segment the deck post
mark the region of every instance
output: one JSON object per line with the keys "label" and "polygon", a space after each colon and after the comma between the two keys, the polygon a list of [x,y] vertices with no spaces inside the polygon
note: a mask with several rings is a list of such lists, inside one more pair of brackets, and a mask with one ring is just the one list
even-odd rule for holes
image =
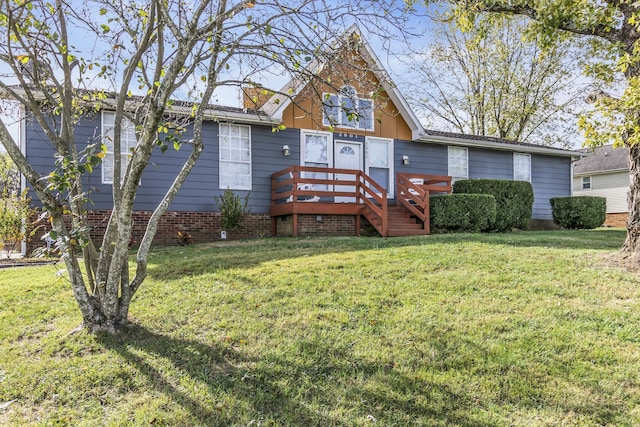
{"label": "deck post", "polygon": [[361,234],[361,216],[360,214],[356,214],[355,227],[355,234],[356,236],[360,236]]}
{"label": "deck post", "polygon": [[273,237],[277,237],[277,217],[273,216],[271,218],[271,236]]}
{"label": "deck post", "polygon": [[298,237],[298,215],[297,213],[293,213],[292,216],[292,237]]}

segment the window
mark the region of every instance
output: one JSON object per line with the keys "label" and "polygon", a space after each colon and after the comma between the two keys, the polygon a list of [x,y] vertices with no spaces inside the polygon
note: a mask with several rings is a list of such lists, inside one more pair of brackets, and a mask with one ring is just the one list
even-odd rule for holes
{"label": "window", "polygon": [[531,181],[531,157],[529,154],[513,153],[513,179],[517,181]]}
{"label": "window", "polygon": [[[327,132],[311,131],[301,130],[301,165],[327,168],[333,166],[330,163],[333,157],[333,151],[332,134]],[[306,172],[303,176],[308,178],[327,179],[328,173],[312,172]],[[327,186],[315,184],[313,186],[319,190],[328,190]]]}
{"label": "window", "polygon": [[[113,131],[115,123],[115,113],[108,111],[102,111],[102,128],[103,142],[107,148],[106,154],[102,163],[102,182],[105,184],[113,184],[114,160],[114,135]],[[123,119],[121,134],[121,181],[126,172],[129,159],[131,155],[131,150],[135,147],[137,143],[134,124],[128,120]]]}
{"label": "window", "polygon": [[323,124],[326,126],[331,126],[364,130],[374,130],[373,115],[373,101],[370,99],[358,98],[355,89],[351,86],[347,85],[342,88],[339,94],[324,94],[324,105]]}
{"label": "window", "polygon": [[365,172],[375,181],[387,190],[388,198],[394,198],[393,177],[393,139],[366,137],[366,168]]}
{"label": "window", "polygon": [[468,179],[468,152],[467,148],[463,147],[457,147],[449,146],[448,149],[448,175],[452,177],[452,181],[454,182],[457,180]]}
{"label": "window", "polygon": [[247,125],[236,125],[221,123],[219,125],[219,185],[220,189],[227,189],[250,190],[252,186],[251,171],[251,128]]}
{"label": "window", "polygon": [[591,178],[590,176],[584,176],[586,177],[582,177],[582,190],[590,190],[592,189],[592,185]]}

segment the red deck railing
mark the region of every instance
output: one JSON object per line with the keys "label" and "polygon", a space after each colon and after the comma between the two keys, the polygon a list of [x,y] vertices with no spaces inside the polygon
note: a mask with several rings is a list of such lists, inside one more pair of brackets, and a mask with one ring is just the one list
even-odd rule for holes
{"label": "red deck railing", "polygon": [[272,174],[272,203],[270,213],[272,217],[272,233],[276,233],[275,217],[293,214],[293,235],[297,237],[297,214],[321,214],[356,215],[356,233],[360,233],[360,215],[364,216],[377,230],[382,236],[386,237],[388,224],[387,191],[363,172],[358,170],[328,168],[304,166],[292,166]]}
{"label": "red deck railing", "polygon": [[451,176],[446,176],[422,174],[399,173],[396,176],[396,202],[404,206],[410,212],[424,223],[424,234],[430,234],[430,223],[429,200],[430,195],[440,193],[451,194]]}

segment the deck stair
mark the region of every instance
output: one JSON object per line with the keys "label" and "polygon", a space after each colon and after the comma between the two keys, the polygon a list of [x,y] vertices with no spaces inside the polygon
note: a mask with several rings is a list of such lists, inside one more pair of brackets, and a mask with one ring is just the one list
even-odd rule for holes
{"label": "deck stair", "polygon": [[416,217],[411,215],[409,211],[405,209],[402,205],[390,205],[388,208],[388,236],[391,237],[401,236],[424,235],[425,233],[423,224],[419,223]]}
{"label": "deck stair", "polygon": [[363,216],[383,237],[422,235],[429,235],[429,197],[433,194],[451,193],[451,177],[435,175],[402,173],[396,174],[395,205],[390,205],[387,190],[361,170],[326,168],[310,166],[291,166],[271,175],[272,185],[270,216],[272,224],[272,235],[277,237],[277,218],[291,216],[291,236],[298,237],[298,215],[346,215],[355,217],[354,234],[360,235]]}

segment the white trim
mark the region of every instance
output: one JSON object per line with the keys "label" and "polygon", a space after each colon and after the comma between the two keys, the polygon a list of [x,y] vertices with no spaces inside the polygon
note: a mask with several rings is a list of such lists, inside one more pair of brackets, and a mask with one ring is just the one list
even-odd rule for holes
{"label": "white trim", "polygon": [[333,155],[334,148],[333,134],[331,132],[315,130],[300,129],[300,165],[304,166],[306,161],[305,156],[306,149],[305,142],[305,135],[319,135],[327,137],[327,168],[333,168],[334,154]]}
{"label": "white trim", "polygon": [[[252,160],[252,131],[251,126],[246,124],[224,123],[219,123],[218,128],[218,146],[219,150],[218,165],[218,169],[219,189],[226,190],[226,189],[237,190],[252,190],[252,167],[253,169]],[[221,143],[222,139],[220,136],[220,130],[222,126],[234,127],[243,128],[241,127],[247,128],[249,144],[249,161],[239,160],[226,160],[222,159],[222,147]],[[224,162],[229,163],[246,165],[248,162],[249,168],[249,186],[228,186],[230,185],[223,186],[221,178],[221,165]]]}
{"label": "white trim", "polygon": [[[593,183],[592,176],[590,175],[585,175],[580,178],[580,184],[581,190],[579,191],[589,191],[593,190]],[[585,188],[585,179],[589,178],[588,187],[589,188]]]}
{"label": "white trim", "polygon": [[515,152],[512,155],[513,161],[512,159],[513,169],[513,180],[517,180],[516,177],[516,156],[520,156],[528,158],[528,178],[527,182],[532,182],[532,161],[531,154],[527,153],[523,153]]}
{"label": "white trim", "polygon": [[[131,150],[137,145],[137,134],[134,138],[135,144],[132,148],[129,138],[123,138],[123,135],[121,134],[121,153],[120,154],[121,158],[126,156],[126,161],[121,160],[121,175],[122,173],[121,183],[126,172],[131,154]],[[107,150],[101,164],[101,183],[107,185],[113,185],[114,179],[113,174],[110,181],[105,177],[105,164],[108,156],[113,156],[113,162],[115,162],[115,152]],[[105,136],[107,132],[105,129],[105,114],[109,114],[113,116],[114,122],[114,129],[115,127],[115,111],[109,110],[101,110],[101,142],[106,145]],[[135,125],[123,116],[122,121],[121,133],[124,133],[128,128]],[[111,144],[113,148],[113,140]],[[134,129],[134,136],[135,134],[135,127]]]}
{"label": "white trim", "polygon": [[[344,40],[356,33],[359,38],[362,49],[360,53],[369,66],[388,96],[411,131],[413,141],[425,136],[425,130],[406,100],[395,85],[381,62],[363,36],[358,26],[354,24],[348,29],[332,44],[331,49],[338,50],[343,46]],[[292,102],[292,98],[296,97],[308,83],[302,79],[294,78],[288,82],[262,106],[262,110],[273,120],[282,120],[284,111]],[[327,65],[314,60],[305,69],[318,74]],[[286,96],[281,94],[291,94]]]}
{"label": "white trim", "polygon": [[629,168],[624,168],[620,169],[614,169],[604,170],[585,172],[577,173],[573,174],[574,177],[587,176],[600,175],[604,175],[608,174],[617,173],[629,172]]}
{"label": "white trim", "polygon": [[[375,101],[371,98],[360,97],[358,93],[352,85],[346,84],[341,88],[340,92],[336,93],[324,92],[322,95],[322,122],[323,126],[332,126],[336,129],[358,130],[368,132],[375,132],[375,119],[374,115],[375,111]],[[346,111],[341,107],[345,99],[350,100],[355,102],[354,110],[359,114],[361,113],[360,104],[363,101],[370,103],[370,107],[368,120],[370,120],[371,128],[361,127],[364,121],[362,116],[358,117],[358,120],[352,125],[343,123],[348,119]],[[335,125],[331,123],[326,114],[328,108],[338,108],[338,117],[335,118]],[[341,94],[342,88],[349,87],[353,89],[355,93],[353,98]],[[332,96],[337,97],[338,105],[326,105],[325,102],[330,100]]]}
{"label": "white trim", "polygon": [[[469,179],[469,153],[467,147],[455,146],[447,146],[447,163],[448,169],[447,174],[453,178],[451,179]],[[460,176],[452,174],[451,168],[452,166],[451,164],[452,150],[457,150],[457,149],[461,150],[465,152],[466,164],[466,176]]]}
{"label": "white trim", "polygon": [[513,144],[483,140],[465,138],[463,134],[457,137],[430,135],[426,135],[416,139],[415,142],[430,143],[476,148],[485,148],[494,149],[512,152],[516,152],[552,155],[556,156],[569,157],[575,160],[581,156],[580,152],[542,146],[536,146]]}
{"label": "white trim", "polygon": [[392,200],[395,196],[395,182],[394,159],[394,155],[395,151],[393,138],[386,138],[367,136],[365,139],[365,148],[364,161],[365,173],[370,176],[370,170],[369,159],[370,159],[369,152],[369,143],[372,141],[376,141],[388,143],[388,168],[389,172],[388,178],[389,188],[387,188],[387,198]]}

